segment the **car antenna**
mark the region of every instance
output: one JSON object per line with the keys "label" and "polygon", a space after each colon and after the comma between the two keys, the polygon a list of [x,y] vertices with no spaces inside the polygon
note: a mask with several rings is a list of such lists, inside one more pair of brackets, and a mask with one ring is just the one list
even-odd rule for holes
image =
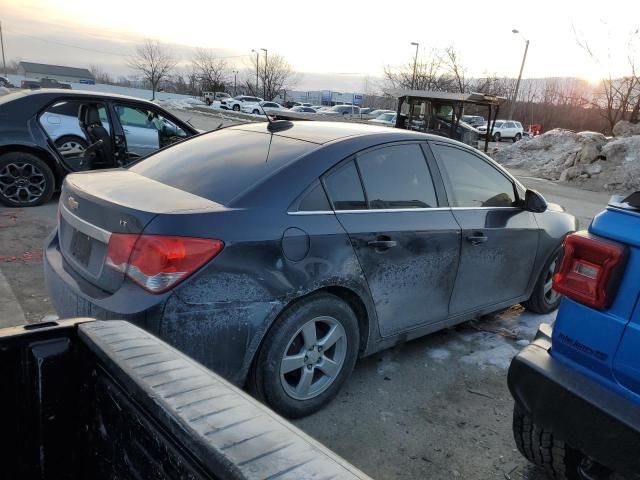
{"label": "car antenna", "polygon": [[287,120],[272,120],[266,113],[262,105],[258,101],[258,105],[267,119],[268,125],[267,129],[271,132],[276,132],[280,131],[285,130],[292,127],[293,123]]}

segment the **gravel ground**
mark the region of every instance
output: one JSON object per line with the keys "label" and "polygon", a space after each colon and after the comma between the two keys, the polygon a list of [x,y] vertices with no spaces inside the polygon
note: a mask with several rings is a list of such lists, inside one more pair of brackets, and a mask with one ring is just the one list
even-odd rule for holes
{"label": "gravel ground", "polygon": [[[333,403],[323,410],[294,423],[376,479],[517,479],[540,480],[545,478],[517,453],[511,435],[511,416],[513,404],[506,386],[506,373],[510,358],[532,338],[539,323],[551,321],[553,317],[532,315],[517,306],[499,314],[490,316],[410,342],[359,361],[351,380]],[[56,198],[42,207],[27,209],[0,209],[0,281],[3,274],[30,324],[53,312],[44,287],[42,268],[42,244],[56,222]],[[606,203],[608,196],[526,177],[526,172],[515,172],[525,184],[541,191],[547,199],[564,205],[578,216],[583,227]],[[192,112],[174,111],[179,117],[189,119],[197,128],[210,129],[230,120]],[[17,306],[0,303],[0,325],[15,322],[7,313]]]}

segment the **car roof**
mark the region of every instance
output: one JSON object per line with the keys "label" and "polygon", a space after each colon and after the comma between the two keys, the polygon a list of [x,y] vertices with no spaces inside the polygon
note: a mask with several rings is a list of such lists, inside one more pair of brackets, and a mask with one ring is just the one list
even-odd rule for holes
{"label": "car roof", "polygon": [[[78,99],[89,97],[98,97],[106,99],[116,99],[146,103],[150,105],[155,105],[153,102],[135,97],[112,93],[108,93],[88,90],[51,89],[50,89],[29,90],[24,90],[2,97],[0,100],[11,100],[19,98],[25,98],[30,97],[34,99],[40,98],[45,99],[54,98],[59,96],[80,98]],[[9,95],[13,98],[8,99]]]}
{"label": "car roof", "polygon": [[[318,144],[323,144],[350,137],[370,135],[383,135],[388,136],[390,141],[440,139],[444,138],[413,131],[400,129],[390,129],[385,126],[378,126],[360,123],[335,122],[327,121],[293,121],[290,128],[273,133],[275,135]],[[231,129],[258,132],[271,134],[265,121],[257,123],[246,124],[229,127]]]}

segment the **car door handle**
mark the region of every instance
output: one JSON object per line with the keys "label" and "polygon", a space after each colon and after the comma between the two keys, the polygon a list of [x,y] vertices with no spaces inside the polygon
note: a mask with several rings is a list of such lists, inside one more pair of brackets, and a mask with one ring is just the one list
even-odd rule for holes
{"label": "car door handle", "polygon": [[376,239],[378,240],[370,241],[368,242],[368,246],[379,250],[386,250],[393,247],[397,246],[397,242],[393,240],[387,239]]}
{"label": "car door handle", "polygon": [[481,233],[477,232],[472,235],[467,236],[466,239],[468,241],[473,245],[478,245],[484,243],[488,241],[488,237]]}

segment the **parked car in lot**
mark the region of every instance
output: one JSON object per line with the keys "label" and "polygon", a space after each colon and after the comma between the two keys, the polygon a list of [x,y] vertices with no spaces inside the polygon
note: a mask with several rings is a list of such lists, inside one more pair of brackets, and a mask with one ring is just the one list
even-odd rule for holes
{"label": "parked car in lot", "polygon": [[221,99],[221,108],[235,111],[240,112],[244,104],[255,104],[264,101],[262,98],[250,96],[240,95],[229,99]]}
{"label": "parked car in lot", "polygon": [[[520,122],[503,120],[496,120],[491,133],[493,141],[499,142],[504,139],[510,139],[515,142],[523,138],[524,130]],[[478,126],[477,129],[483,137],[487,135],[488,123],[484,124],[486,125]]]}
{"label": "parked car in lot", "polygon": [[290,109],[290,111],[294,112],[303,113],[317,113],[317,112],[314,108],[305,106],[295,106]]}
{"label": "parked car in lot", "polygon": [[575,218],[526,188],[484,154],[455,141],[411,131],[361,124],[282,121],[234,126],[199,136],[161,151],[125,169],[68,175],[60,195],[60,223],[45,243],[45,282],[60,318],[89,315],[105,319],[125,319],[143,327],[235,383],[245,386],[279,413],[291,417],[306,415],[329,403],[349,377],[358,357],[520,302],[535,312],[551,312],[560,300],[545,288],[565,235],[575,229]]}
{"label": "parked car in lot", "polygon": [[351,105],[336,105],[327,110],[320,111],[323,115],[336,116],[341,116],[350,117],[359,116],[360,112],[359,107]]}
{"label": "parked car in lot", "polygon": [[388,112],[387,113],[383,113],[377,117],[368,121],[371,123],[379,124],[393,127],[396,123],[397,114]]}
{"label": "parked car in lot", "polygon": [[15,88],[15,87],[6,77],[0,76],[0,87],[11,88]]}
{"label": "parked car in lot", "polygon": [[241,110],[245,113],[251,113],[257,115],[262,115],[263,112],[268,114],[276,111],[280,111],[285,110],[283,106],[275,102],[263,101],[257,103],[243,103]]}
{"label": "parked car in lot", "polygon": [[123,166],[168,145],[197,134],[195,129],[152,102],[113,94],[48,89],[44,90],[20,91],[0,97],[0,202],[9,206],[24,207],[39,205],[47,201],[60,186],[65,175],[72,172]]}
{"label": "parked car in lot", "polygon": [[343,480],[371,480],[368,476],[215,374],[148,333],[124,321],[102,322],[84,318],[0,329],[0,406],[2,422],[2,479],[79,480],[147,479],[170,480],[260,480],[269,478],[305,480],[328,478]]}
{"label": "parked car in lot", "polygon": [[67,83],[60,82],[55,79],[43,78],[38,81],[36,80],[21,80],[21,88],[26,89],[54,88],[63,89],[72,89],[71,85]]}
{"label": "parked car in lot", "polygon": [[397,113],[393,110],[377,109],[377,110],[370,111],[367,115],[371,118],[376,118],[382,114],[385,113]]}
{"label": "parked car in lot", "polygon": [[224,92],[203,92],[202,97],[203,101],[208,105],[212,105],[214,101],[231,100],[232,98],[228,93]]}
{"label": "parked car in lot", "polygon": [[474,127],[482,126],[482,125],[486,124],[486,120],[482,116],[472,115],[462,115],[462,120],[468,124]]}
{"label": "parked car in lot", "polygon": [[509,371],[509,387],[515,400],[513,430],[517,447],[525,457],[545,470],[555,479],[607,479],[613,471],[627,478],[636,478],[640,468],[639,448],[640,436],[640,303],[640,191],[625,198],[613,198],[607,209],[595,217],[588,229],[568,236],[565,241],[564,254],[553,280],[554,290],[565,295],[553,326],[542,324],[533,344],[524,349],[514,358]]}

